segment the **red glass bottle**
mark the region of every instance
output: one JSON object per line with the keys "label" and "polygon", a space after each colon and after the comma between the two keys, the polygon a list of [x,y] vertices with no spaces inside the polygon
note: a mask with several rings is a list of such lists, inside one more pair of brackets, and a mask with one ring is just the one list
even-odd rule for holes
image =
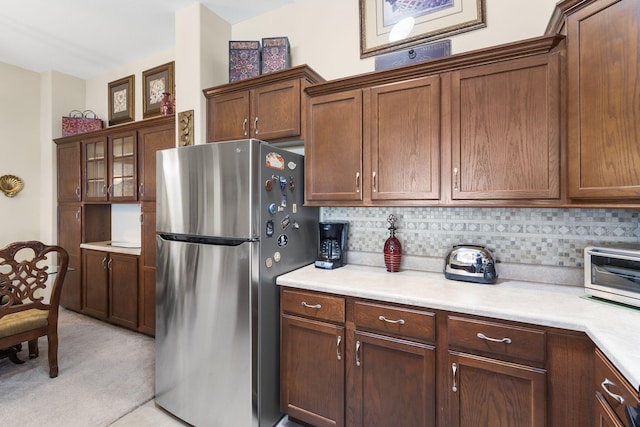
{"label": "red glass bottle", "polygon": [[384,255],[385,265],[388,272],[398,272],[401,260],[402,250],[401,243],[395,236],[395,231],[396,229],[395,224],[397,221],[397,217],[390,215],[387,221],[391,224],[389,228],[390,236],[385,242],[384,249]]}

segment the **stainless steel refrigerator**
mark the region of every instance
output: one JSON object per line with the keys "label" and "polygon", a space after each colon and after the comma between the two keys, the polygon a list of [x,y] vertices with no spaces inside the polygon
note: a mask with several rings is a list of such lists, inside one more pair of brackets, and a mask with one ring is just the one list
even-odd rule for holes
{"label": "stainless steel refrigerator", "polygon": [[318,209],[303,207],[303,156],[274,147],[255,139],[251,139],[168,149],[157,152],[156,325],[156,403],[188,423],[197,426],[273,426],[281,417],[279,409],[279,295],[275,279],[279,275],[313,262],[317,253]]}

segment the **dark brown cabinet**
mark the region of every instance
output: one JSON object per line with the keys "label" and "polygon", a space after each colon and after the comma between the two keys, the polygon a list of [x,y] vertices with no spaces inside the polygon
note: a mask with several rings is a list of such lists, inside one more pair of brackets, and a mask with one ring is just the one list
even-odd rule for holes
{"label": "dark brown cabinet", "polygon": [[463,353],[449,352],[449,390],[451,394],[449,416],[446,425],[451,427],[478,426],[543,427],[546,423],[546,372],[541,369]]}
{"label": "dark brown cabinet", "polygon": [[561,135],[560,120],[561,91],[560,53],[556,52],[482,66],[472,67],[451,73],[451,146],[452,168],[449,172],[452,183],[451,196],[452,200],[531,199],[560,199],[560,139]]}
{"label": "dark brown cabinet", "polygon": [[354,320],[355,330],[348,331],[347,350],[347,366],[346,395],[347,407],[346,426],[396,425],[423,427],[436,425],[436,358],[434,342],[435,338],[435,314],[421,311],[359,301],[354,301]]}
{"label": "dark brown cabinet", "polygon": [[305,139],[305,116],[306,100],[305,87],[312,83],[324,80],[308,66],[303,65],[204,90],[207,101],[207,142],[215,142],[238,139],[255,138],[267,141],[281,141]]}
{"label": "dark brown cabinet", "polygon": [[84,297],[83,312],[92,316],[105,320],[133,329],[137,329],[137,320],[138,288],[137,284],[138,274],[138,260],[136,256],[83,249],[83,293]]}
{"label": "dark brown cabinet", "polygon": [[137,197],[136,185],[137,181],[136,170],[136,132],[133,130],[84,140],[82,141],[84,170],[84,186],[85,192],[84,201],[91,202],[109,201],[113,202],[122,201],[135,201]]}
{"label": "dark brown cabinet", "polygon": [[172,120],[171,122],[162,122],[154,126],[139,128],[137,138],[138,148],[137,152],[138,168],[137,174],[138,178],[138,200],[142,202],[154,202],[156,198],[156,151],[176,147],[175,124]]}
{"label": "dark brown cabinet", "polygon": [[310,144],[305,145],[305,201],[312,205],[322,202],[333,201],[359,204],[363,199],[363,189],[362,185],[363,175],[362,90],[354,90],[314,97],[309,102],[309,126]]}
{"label": "dark brown cabinet", "polygon": [[138,326],[140,331],[146,334],[155,335],[155,313],[156,263],[155,229],[156,221],[156,208],[154,203],[143,203],[141,208],[142,224],[142,232],[140,264],[140,268],[138,306]]}
{"label": "dark brown cabinet", "polygon": [[640,71],[637,52],[640,47],[640,28],[638,24],[640,13],[640,3],[635,0],[606,0],[580,3],[578,8],[571,2],[566,22],[567,40],[567,101],[569,198],[578,199],[607,200],[640,200],[640,131],[637,120],[640,113]]}
{"label": "dark brown cabinet", "polygon": [[345,330],[344,325],[345,313],[344,298],[297,291],[283,290],[281,296],[281,344],[280,348],[281,392],[281,411],[288,413],[289,417],[319,427],[344,426],[344,385],[345,371],[344,350]]}
{"label": "dark brown cabinet", "polygon": [[63,144],[57,146],[57,169],[58,173],[57,180],[58,203],[77,203],[81,202],[81,147],[79,141],[74,141],[69,143]]}
{"label": "dark brown cabinet", "polygon": [[73,204],[62,204],[58,206],[58,245],[66,249],[69,256],[69,260],[68,269],[62,289],[60,304],[65,307],[72,310],[80,311],[82,307],[81,265],[82,261],[80,246],[82,239],[82,207],[80,203]]}
{"label": "dark brown cabinet", "polygon": [[633,388],[617,370],[600,350],[596,350],[594,355],[595,359],[594,391],[594,415],[597,421],[596,426],[628,426],[628,421],[625,412],[625,406],[630,405],[636,407],[639,402],[638,391]]}

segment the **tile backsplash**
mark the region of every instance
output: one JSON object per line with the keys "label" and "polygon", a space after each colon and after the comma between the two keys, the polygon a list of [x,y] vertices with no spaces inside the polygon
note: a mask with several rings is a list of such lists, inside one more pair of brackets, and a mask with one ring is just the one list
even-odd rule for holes
{"label": "tile backsplash", "polygon": [[456,244],[479,244],[487,246],[501,262],[554,267],[583,267],[583,247],[593,244],[608,244],[624,242],[640,242],[640,211],[635,209],[524,208],[430,207],[382,208],[353,208],[334,207],[321,209],[321,220],[326,221],[349,221],[348,250],[357,253],[381,254],[385,240],[389,236],[387,218],[392,213],[398,217],[396,236],[401,242],[404,256],[413,257],[434,257],[442,260],[450,247]]}

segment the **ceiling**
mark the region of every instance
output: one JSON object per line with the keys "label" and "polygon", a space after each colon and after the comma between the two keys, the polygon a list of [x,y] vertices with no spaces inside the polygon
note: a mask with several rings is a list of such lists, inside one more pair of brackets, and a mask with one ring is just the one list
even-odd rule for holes
{"label": "ceiling", "polygon": [[[174,47],[175,31],[175,12],[192,4],[194,0],[21,0],[3,2],[0,12],[0,61],[36,72],[54,70],[85,79],[90,78]],[[234,24],[288,4],[297,0],[200,0],[200,2],[230,24]]]}

